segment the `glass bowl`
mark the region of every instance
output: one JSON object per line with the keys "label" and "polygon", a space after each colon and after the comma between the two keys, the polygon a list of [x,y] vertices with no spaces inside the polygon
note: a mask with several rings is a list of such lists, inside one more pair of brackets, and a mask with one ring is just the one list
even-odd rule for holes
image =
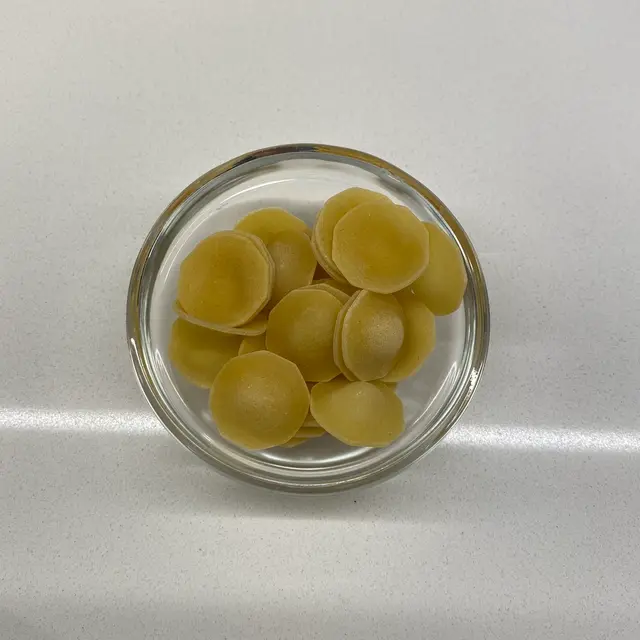
{"label": "glass bowl", "polygon": [[[240,156],[206,173],[180,193],[154,224],[138,256],[131,277],[127,305],[127,337],[133,365],[144,395],[163,424],[181,443],[218,470],[236,478],[269,488],[296,492],[323,493],[364,485],[390,477],[432,449],[456,422],[472,397],[485,364],[489,340],[489,305],[485,281],[475,251],[458,221],[440,200],[416,179],[381,159],[362,152],[334,146],[311,144],[294,144],[263,149]],[[246,451],[220,437],[208,411],[208,392],[191,385],[172,369],[167,357],[167,350],[179,265],[200,240],[218,230],[231,229],[239,219],[252,210],[270,206],[283,206],[311,225],[316,213],[327,198],[353,185],[375,190],[410,208],[419,218],[438,224],[456,242],[462,252],[468,276],[468,285],[462,306],[453,315],[436,318],[436,348],[419,372],[397,386],[404,405],[406,426],[404,433],[390,445],[381,449],[348,447],[327,435],[289,449],[279,447],[261,451]]]}

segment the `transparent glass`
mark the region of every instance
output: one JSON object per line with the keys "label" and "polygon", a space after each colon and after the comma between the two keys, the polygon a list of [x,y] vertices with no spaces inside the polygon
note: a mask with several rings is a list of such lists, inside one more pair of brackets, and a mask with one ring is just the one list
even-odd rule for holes
{"label": "transparent glass", "polygon": [[[127,304],[127,336],[134,369],[147,400],[167,429],[184,445],[214,467],[231,476],[266,487],[297,492],[330,492],[363,485],[391,476],[429,451],[452,427],[472,397],[485,363],[489,340],[489,306],[485,281],[474,249],[457,220],[434,194],[409,175],[380,159],[358,151],[325,145],[302,144],[275,147],[248,153],[208,172],[184,190],[166,209],[151,230],[139,254],[132,273]],[[419,218],[436,223],[454,239],[463,254],[469,282],[462,307],[452,315],[438,318],[436,348],[420,371],[397,387],[405,408],[406,428],[402,436],[386,448],[351,448],[326,435],[292,449],[275,448],[263,451],[246,451],[224,440],[218,433],[207,408],[208,391],[193,387],[173,370],[166,355],[170,328],[175,317],[171,307],[175,297],[179,264],[200,240],[217,230],[229,229],[249,211],[266,206],[283,206],[310,224],[325,199],[353,185],[376,190],[411,208]]]}

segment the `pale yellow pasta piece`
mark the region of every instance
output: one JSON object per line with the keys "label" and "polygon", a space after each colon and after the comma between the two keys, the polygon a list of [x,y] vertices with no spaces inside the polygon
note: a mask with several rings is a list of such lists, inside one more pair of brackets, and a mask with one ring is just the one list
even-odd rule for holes
{"label": "pale yellow pasta piece", "polygon": [[257,210],[248,214],[236,224],[235,229],[255,235],[268,245],[273,239],[275,235],[283,231],[296,231],[303,232],[309,235],[310,231],[306,224],[298,218],[284,209],[276,207],[270,207]]}
{"label": "pale yellow pasta piece", "polygon": [[355,287],[385,294],[394,293],[412,284],[424,271],[429,261],[429,236],[426,228],[408,208],[383,201],[359,205],[345,214],[335,227],[333,237],[333,259],[342,275]]}
{"label": "pale yellow pasta piece", "polygon": [[236,327],[232,327],[210,323],[198,319],[186,313],[178,301],[174,301],[173,309],[177,315],[186,321],[204,328],[223,333],[232,334],[242,336],[258,336],[265,333],[267,324],[267,314],[261,311],[257,316],[247,323]]}
{"label": "pale yellow pasta piece", "polygon": [[309,410],[309,392],[298,368],[291,362],[273,353],[266,351],[258,351],[230,359],[222,368],[215,379],[210,393],[210,407],[213,418],[222,436],[243,447],[250,449],[262,449],[280,445],[290,440],[302,425]]}
{"label": "pale yellow pasta piece", "polygon": [[414,296],[406,292],[399,292],[396,296],[402,306],[404,317],[404,341],[398,357],[389,373],[383,377],[382,381],[389,383],[394,383],[413,375],[422,365],[434,348],[436,337],[435,317],[433,313],[420,301]]}
{"label": "pale yellow pasta piece", "polygon": [[313,418],[313,426],[306,426],[306,420],[302,427],[298,430],[293,438],[283,445],[280,445],[285,448],[291,448],[315,438],[319,438],[326,434],[326,431],[320,427]]}
{"label": "pale yellow pasta piece", "polygon": [[[332,257],[333,233],[337,224],[348,211],[366,202],[382,201],[390,203],[391,202],[385,195],[358,187],[354,187],[343,191],[328,199],[318,214],[314,225],[313,232],[318,250],[333,271],[340,272]],[[331,271],[324,269],[329,273]]]}
{"label": "pale yellow pasta piece", "polygon": [[[303,423],[302,427],[317,427],[319,426],[317,422],[313,417],[309,411]],[[315,387],[316,382],[306,382],[309,393],[314,385]]]}
{"label": "pale yellow pasta piece", "polygon": [[303,426],[296,432],[296,437],[313,438],[321,437],[327,432],[319,426]]}
{"label": "pale yellow pasta piece", "polygon": [[316,242],[315,235],[312,234],[311,239],[312,250],[313,250],[318,263],[326,274],[330,276],[334,280],[340,282],[347,282],[334,264],[330,263],[328,257],[319,248]]}
{"label": "pale yellow pasta piece", "polygon": [[327,381],[338,375],[339,371],[333,360],[333,337],[336,318],[342,305],[334,295],[323,290],[311,289],[298,289],[289,293],[274,307],[269,316],[266,334],[266,344],[268,349],[294,362],[300,369],[305,380],[310,381]]}
{"label": "pale yellow pasta piece", "polygon": [[350,382],[342,379],[316,385],[311,392],[311,412],[325,430],[343,443],[353,446],[380,447],[388,445],[400,435],[404,428],[404,419],[402,403],[393,390],[383,383],[375,382]]}
{"label": "pale yellow pasta piece", "polygon": [[313,417],[310,412],[305,419],[303,423],[303,427],[319,427],[318,423],[317,422]]}
{"label": "pale yellow pasta piece", "polygon": [[223,334],[194,325],[179,318],[173,323],[168,350],[169,360],[178,372],[195,385],[205,388],[210,388],[222,366],[237,354],[241,339],[239,336]]}
{"label": "pale yellow pasta piece", "polygon": [[357,379],[353,373],[348,369],[344,361],[342,349],[342,334],[345,315],[358,294],[354,294],[343,306],[338,314],[334,331],[333,348],[333,355],[335,363],[344,377],[350,381],[356,381]]}
{"label": "pale yellow pasta piece", "polygon": [[402,308],[394,296],[375,293],[368,291],[362,291],[356,294],[344,317],[342,329],[342,356],[346,367],[357,379],[365,381],[380,379],[387,375],[392,368],[401,350],[404,339],[404,317]]}
{"label": "pale yellow pasta piece", "polygon": [[461,305],[467,284],[467,275],[462,256],[457,246],[449,236],[435,224],[424,223],[429,233],[429,264],[423,273],[411,286],[412,292],[436,315],[446,315],[452,313]]}
{"label": "pale yellow pasta piece", "polygon": [[317,264],[308,235],[299,231],[283,231],[276,234],[266,247],[275,265],[275,277],[270,304],[274,305],[288,293],[293,290],[311,284]]}
{"label": "pale yellow pasta piece", "polygon": [[243,339],[240,345],[237,355],[243,355],[254,352],[259,351],[266,350],[265,337],[265,333],[255,336],[248,336]]}
{"label": "pale yellow pasta piece", "polygon": [[270,266],[270,270],[272,275],[272,279],[275,280],[275,266],[265,243],[258,236],[245,232],[238,230],[234,230],[234,233],[245,236],[253,242],[253,243],[260,251],[265,257]]}
{"label": "pale yellow pasta piece", "polygon": [[325,283],[313,283],[313,284],[303,287],[305,289],[316,289],[325,291],[331,294],[343,304],[349,300],[349,295],[348,295],[339,289],[331,286]]}
{"label": "pale yellow pasta piece", "polygon": [[232,231],[223,231],[212,235],[200,242],[181,264],[178,282],[178,301],[188,315],[211,324],[235,327],[248,323],[260,312],[270,298],[273,282],[274,265],[270,258],[245,234]]}
{"label": "pale yellow pasta piece", "polygon": [[331,287],[339,290],[345,293],[350,296],[357,292],[358,290],[347,282],[339,282],[331,278],[326,277],[324,278],[319,278],[316,273],[312,284],[325,284]]}
{"label": "pale yellow pasta piece", "polygon": [[280,446],[283,448],[293,448],[298,446],[308,441],[310,438],[302,437],[293,437],[288,441]]}

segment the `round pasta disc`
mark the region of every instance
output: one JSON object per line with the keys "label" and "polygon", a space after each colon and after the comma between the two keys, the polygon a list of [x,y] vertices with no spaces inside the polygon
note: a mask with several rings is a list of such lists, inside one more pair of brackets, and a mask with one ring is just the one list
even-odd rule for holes
{"label": "round pasta disc", "polygon": [[200,242],[181,264],[178,282],[178,301],[188,315],[210,324],[236,327],[247,323],[257,315],[269,300],[273,283],[274,266],[268,254],[264,254],[255,242],[245,234],[232,231],[223,231],[212,235]]}
{"label": "round pasta disc", "polygon": [[332,257],[333,234],[336,225],[348,211],[366,202],[383,201],[391,203],[389,199],[382,194],[372,191],[357,187],[353,187],[339,193],[328,199],[317,215],[313,230],[313,234],[319,251],[333,270],[339,272],[341,271],[335,264]]}
{"label": "round pasta disc", "polygon": [[274,307],[269,316],[266,334],[266,345],[269,350],[286,358],[298,366],[305,380],[310,381],[327,381],[338,375],[339,371],[333,360],[333,337],[336,319],[342,305],[334,295],[323,290],[311,289],[298,289],[289,293]]}
{"label": "round pasta disc", "polygon": [[222,366],[237,354],[241,339],[239,336],[224,334],[209,330],[190,323],[178,317],[172,326],[168,349],[169,360],[178,372],[193,384],[205,388],[210,388]]}
{"label": "round pasta disc", "polygon": [[342,379],[316,385],[311,392],[311,410],[320,425],[329,433],[344,443],[353,446],[380,447],[388,445],[400,435],[404,428],[404,419],[402,403],[393,390],[383,383],[375,382],[352,382]]}
{"label": "round pasta disc", "polygon": [[323,436],[327,432],[319,426],[303,426],[296,432],[296,437],[307,438],[315,438]]}
{"label": "round pasta disc", "polygon": [[449,236],[435,224],[423,223],[429,234],[429,263],[423,274],[410,286],[414,293],[435,315],[446,315],[452,313],[461,305],[467,284],[467,275],[462,256],[457,246]]}
{"label": "round pasta disc", "polygon": [[254,352],[259,351],[266,350],[265,338],[265,334],[263,333],[256,336],[247,336],[243,338],[240,344],[237,356],[238,355],[243,355]]}
{"label": "round pasta disc", "polygon": [[342,349],[342,335],[345,315],[358,294],[354,294],[343,306],[338,314],[334,331],[333,348],[333,355],[335,363],[344,377],[350,381],[356,381],[357,379],[353,373],[348,369],[344,361]]}
{"label": "round pasta disc", "polygon": [[386,294],[397,292],[413,283],[424,271],[429,261],[429,236],[426,227],[408,208],[383,201],[362,204],[347,212],[335,226],[333,237],[333,259],[339,270],[349,283],[358,288]]}
{"label": "round pasta disc", "polygon": [[346,367],[359,380],[366,381],[380,379],[390,372],[402,348],[405,333],[404,326],[404,317],[402,308],[394,296],[374,293],[369,291],[360,291],[354,298],[344,317],[342,329],[342,356]]}
{"label": "round pasta disc", "polygon": [[339,282],[331,278],[319,278],[314,276],[313,284],[326,284],[326,285],[339,290],[345,293],[350,296],[357,292],[358,290],[347,282]]}
{"label": "round pasta disc", "polygon": [[312,250],[313,250],[318,263],[326,274],[332,279],[339,282],[347,282],[335,265],[328,260],[327,254],[323,253],[321,249],[317,246],[315,235],[312,233],[311,240]]}
{"label": "round pasta disc", "polygon": [[244,236],[251,240],[253,243],[260,251],[265,257],[270,266],[270,269],[272,274],[272,278],[275,279],[275,266],[266,245],[262,240],[262,239],[255,235],[241,231],[235,229],[234,233]]}
{"label": "round pasta disc", "polygon": [[303,423],[303,427],[319,427],[319,426],[317,422],[309,412]]}
{"label": "round pasta disc", "polygon": [[314,289],[326,291],[332,295],[337,299],[343,304],[349,300],[349,296],[341,290],[337,288],[331,286],[325,283],[314,283],[303,287],[305,289]]}
{"label": "round pasta disc", "polygon": [[395,383],[412,375],[419,369],[435,347],[436,331],[434,314],[420,301],[414,296],[405,292],[401,292],[395,295],[402,307],[404,315],[404,341],[398,357],[389,373],[382,378],[382,382]]}
{"label": "round pasta disc", "polygon": [[293,437],[288,441],[280,446],[283,448],[293,448],[300,445],[309,440],[309,438],[303,437]]}
{"label": "round pasta disc", "polygon": [[[317,427],[319,426],[317,422],[313,417],[309,411],[303,423],[303,427]],[[309,392],[310,392],[314,385],[315,387],[316,382],[306,382]]]}
{"label": "round pasta disc", "polygon": [[309,392],[298,368],[291,362],[273,353],[266,351],[259,351],[232,358],[223,366],[214,381],[210,395],[210,409],[221,435],[232,442],[249,449],[263,449],[283,444],[293,438],[302,425],[309,410]]}
{"label": "round pasta disc", "polygon": [[269,244],[273,239],[275,235],[283,231],[297,231],[310,234],[310,230],[304,222],[284,209],[276,207],[270,207],[257,210],[248,214],[236,224],[235,229],[249,233],[254,235],[261,239],[265,244]]}
{"label": "round pasta disc", "polygon": [[174,312],[181,318],[188,322],[217,332],[244,336],[257,336],[265,333],[267,324],[267,315],[261,312],[249,322],[241,326],[233,327],[215,324],[200,320],[187,313],[182,307],[178,301],[175,301],[173,307]]}
{"label": "round pasta disc", "polygon": [[240,234],[249,238],[265,257],[269,264],[271,275],[272,284],[271,293],[269,299],[265,305],[265,309],[267,308],[271,299],[273,292],[273,288],[275,284],[275,278],[276,274],[274,262],[263,240],[257,236],[243,231],[235,230],[235,233]]}
{"label": "round pasta disc", "polygon": [[270,304],[275,304],[292,290],[311,284],[317,266],[317,262],[308,235],[299,231],[283,231],[276,234],[268,244],[267,248],[275,266],[275,277]]}

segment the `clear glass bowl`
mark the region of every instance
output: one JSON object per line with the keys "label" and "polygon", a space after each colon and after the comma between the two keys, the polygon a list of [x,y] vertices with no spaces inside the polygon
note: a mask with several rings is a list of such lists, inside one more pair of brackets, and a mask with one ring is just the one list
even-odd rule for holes
{"label": "clear glass bowl", "polygon": [[[146,398],[163,424],[180,442],[218,470],[236,478],[269,488],[298,492],[320,493],[342,490],[375,482],[393,475],[432,449],[455,423],[472,397],[485,363],[489,340],[489,305],[485,281],[475,251],[457,220],[440,200],[416,179],[377,157],[345,148],[310,143],[269,148],[248,153],[213,169],[191,184],[170,204],[151,229],[133,268],[127,302],[127,337],[135,372]],[[283,206],[310,224],[325,199],[353,185],[379,191],[410,208],[421,219],[437,223],[456,241],[463,255],[468,275],[468,285],[462,307],[452,315],[438,318],[436,348],[419,373],[397,386],[405,408],[406,431],[387,448],[351,448],[327,435],[291,449],[277,448],[261,451],[245,451],[220,437],[208,411],[208,392],[190,385],[173,370],[166,355],[170,327],[175,317],[172,308],[180,263],[201,239],[218,230],[231,229],[244,214],[261,207]]]}

